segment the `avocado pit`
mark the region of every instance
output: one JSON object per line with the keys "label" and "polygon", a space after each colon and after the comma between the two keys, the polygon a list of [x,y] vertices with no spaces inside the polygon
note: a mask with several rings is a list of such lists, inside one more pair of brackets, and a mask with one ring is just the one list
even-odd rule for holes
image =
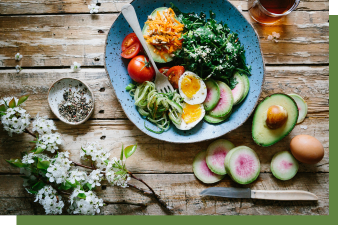
{"label": "avocado pit", "polygon": [[286,122],[288,118],[288,113],[285,108],[279,105],[273,105],[268,108],[267,112],[266,125],[271,129],[277,129],[283,126]]}

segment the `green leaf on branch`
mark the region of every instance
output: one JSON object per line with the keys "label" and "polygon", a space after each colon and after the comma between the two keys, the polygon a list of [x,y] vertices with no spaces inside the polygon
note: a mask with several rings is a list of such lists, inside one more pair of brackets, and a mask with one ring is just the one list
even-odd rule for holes
{"label": "green leaf on branch", "polygon": [[9,108],[13,108],[16,107],[16,103],[14,97],[9,103]]}
{"label": "green leaf on branch", "polygon": [[42,181],[38,181],[34,186],[33,184],[32,190],[37,191],[38,191],[44,187],[45,185],[46,184]]}
{"label": "green leaf on branch", "polygon": [[136,151],[137,145],[136,143],[136,145],[132,145],[125,148],[124,153],[126,158],[128,158]]}
{"label": "green leaf on branch", "polygon": [[81,148],[86,154],[86,149],[85,151],[81,146]]}
{"label": "green leaf on branch", "polygon": [[17,103],[18,106],[24,102],[28,99],[29,95],[25,95],[21,97],[20,97],[18,101],[18,105]]}
{"label": "green leaf on branch", "polygon": [[123,160],[123,155],[124,149],[123,148],[123,144],[122,142],[122,147],[121,151],[120,160]]}
{"label": "green leaf on branch", "polygon": [[36,154],[40,153],[44,151],[45,150],[40,147],[38,147],[35,152],[35,154]]}
{"label": "green leaf on branch", "polygon": [[68,181],[67,179],[65,183],[66,184],[61,184],[59,187],[59,189],[68,190],[72,188],[73,188],[73,184]]}
{"label": "green leaf on branch", "polygon": [[40,169],[44,169],[45,170],[49,167],[50,163],[49,161],[40,161],[40,159],[37,165],[37,168]]}
{"label": "green leaf on branch", "polygon": [[89,190],[92,190],[93,189],[91,184],[89,183],[87,183],[83,186]]}
{"label": "green leaf on branch", "polygon": [[6,106],[3,104],[1,104],[0,107],[0,112],[5,112],[6,110]]}
{"label": "green leaf on branch", "polygon": [[6,162],[7,162],[13,166],[16,167],[20,168],[24,167],[28,167],[30,165],[23,163],[22,163],[21,159],[9,159],[11,160],[6,160]]}
{"label": "green leaf on branch", "polygon": [[38,192],[31,189],[27,189],[28,192],[32,194],[37,194]]}
{"label": "green leaf on branch", "polygon": [[114,174],[117,175],[122,175],[126,173],[125,171],[118,171]]}
{"label": "green leaf on branch", "polygon": [[82,199],[86,199],[86,195],[83,193],[79,193],[77,197],[81,198]]}

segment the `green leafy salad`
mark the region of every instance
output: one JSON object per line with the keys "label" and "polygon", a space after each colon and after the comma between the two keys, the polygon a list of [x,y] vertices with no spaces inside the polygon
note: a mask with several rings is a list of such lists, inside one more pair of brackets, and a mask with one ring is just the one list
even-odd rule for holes
{"label": "green leafy salad", "polygon": [[215,19],[215,14],[210,10],[210,18],[206,20],[206,14],[202,12],[199,15],[195,13],[182,13],[177,7],[172,4],[172,7],[178,19],[184,26],[183,42],[182,49],[176,52],[176,60],[181,62],[180,65],[184,66],[186,70],[192,71],[204,79],[211,77],[218,80],[223,80],[229,85],[232,90],[237,83],[233,78],[233,73],[237,71],[250,75],[251,68],[246,65],[245,51],[239,40],[237,33],[231,32],[227,25],[220,22],[219,24]]}

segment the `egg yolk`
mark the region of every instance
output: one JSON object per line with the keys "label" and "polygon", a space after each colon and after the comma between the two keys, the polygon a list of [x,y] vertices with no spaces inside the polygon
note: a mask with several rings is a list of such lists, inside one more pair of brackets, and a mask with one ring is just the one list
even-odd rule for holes
{"label": "egg yolk", "polygon": [[201,105],[192,105],[186,104],[184,108],[183,109],[182,119],[184,120],[186,124],[194,122],[200,118],[202,114],[202,110],[200,106]]}
{"label": "egg yolk", "polygon": [[199,78],[198,80],[195,76],[189,75],[187,75],[182,79],[181,84],[181,89],[184,94],[189,98],[191,98],[197,93],[200,88],[200,83]]}

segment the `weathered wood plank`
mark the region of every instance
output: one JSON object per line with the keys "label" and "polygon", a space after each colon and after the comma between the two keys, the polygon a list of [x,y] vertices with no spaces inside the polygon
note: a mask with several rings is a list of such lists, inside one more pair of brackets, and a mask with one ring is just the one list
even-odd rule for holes
{"label": "weathered wood plank", "polygon": [[[319,199],[318,202],[294,201],[272,201],[245,199],[228,199],[212,197],[203,197],[199,196],[199,192],[210,186],[201,183],[191,174],[143,174],[137,175],[147,182],[167,203],[177,215],[286,215],[329,215],[329,174],[320,174],[298,173],[291,181],[280,181],[276,179],[270,174],[262,173],[259,177],[256,182],[245,186],[258,190],[302,190],[309,191],[317,195]],[[38,204],[33,202],[32,196],[27,193],[22,186],[22,179],[17,176],[5,176],[0,176],[2,181],[0,187],[0,214],[44,214],[42,207]],[[98,195],[105,200],[117,202],[123,200],[136,203],[148,203],[149,207],[143,208],[126,204],[119,204],[109,205],[102,208],[101,213],[106,215],[115,214],[158,215],[165,213],[149,198],[129,188],[125,189],[107,186],[106,190],[98,190]],[[230,187],[240,187],[227,177],[220,182],[211,186]],[[140,185],[139,183],[132,181],[133,184]]]}
{"label": "weathered wood plank", "polygon": [[[61,1],[57,0],[32,0],[28,1],[18,0],[2,0],[0,3],[0,14],[31,14],[66,13],[90,13],[87,6],[93,1],[75,0],[65,0]],[[309,0],[307,1],[301,1],[299,5],[296,10],[299,11],[329,11],[329,4],[328,0]],[[99,12],[104,13],[119,12],[124,4],[132,1],[130,0],[99,0],[100,8]],[[240,6],[244,10],[248,10],[247,0],[231,0],[230,2],[236,7]]]}
{"label": "weathered wood plank", "polygon": [[[103,66],[105,39],[111,25],[116,18],[118,14],[105,14],[95,15],[77,14],[75,15],[54,15],[32,16],[6,16],[0,17],[0,44],[3,46],[0,55],[0,67],[14,67],[19,63],[13,59],[16,52],[20,52],[24,56],[19,65],[24,67],[43,66],[70,66],[74,60],[85,66]],[[253,22],[255,28],[260,36],[262,49],[266,63],[271,64],[325,64],[329,62],[329,25],[328,21],[329,17],[328,12],[324,11],[308,12],[302,11],[298,11],[291,14],[276,25],[270,26],[263,26]],[[267,40],[267,36],[271,34],[273,31],[281,33],[281,37],[278,43]],[[242,13],[249,19],[247,11]]]}
{"label": "weathered wood plank", "polygon": [[[138,143],[138,151],[126,162],[130,171],[138,173],[188,173],[192,172],[192,163],[195,156],[200,150],[204,150],[212,141],[190,144],[174,144],[161,141],[150,137],[142,132],[137,128],[128,120],[91,120],[82,125],[74,126],[70,126],[58,121],[56,122],[59,132],[63,135],[64,143],[61,149],[71,152],[71,159],[78,162],[80,161],[80,152],[81,146],[88,142],[96,141],[102,144],[106,149],[110,150],[111,157],[119,157],[122,142],[125,146]],[[290,141],[295,135],[302,134],[307,134],[316,137],[323,144],[325,152],[324,160],[315,165],[310,165],[300,164],[299,172],[329,172],[329,119],[306,119],[302,124],[307,129],[302,129],[300,125],[297,125],[290,135],[275,145],[266,148],[257,146],[253,141],[251,135],[251,127],[252,123],[251,119],[239,128],[222,137],[229,140],[237,146],[242,145],[248,146],[256,151],[260,159],[262,172],[270,172],[270,163],[274,154],[281,151],[288,150]],[[33,144],[28,142],[34,139],[27,134],[15,135],[11,138],[2,130],[0,132],[0,157],[4,159],[17,158],[21,157],[20,151],[28,151],[32,148]],[[10,166],[6,161],[0,159],[0,173],[18,173],[19,170]]]}
{"label": "weathered wood plank", "polygon": [[[117,99],[108,79],[104,69],[83,69],[77,73],[72,73],[70,69],[61,69],[49,70],[43,69],[39,70],[35,69],[23,69],[19,74],[14,70],[4,70],[0,71],[1,81],[0,96],[6,96],[10,94],[14,96],[20,96],[26,94],[32,94],[27,102],[29,112],[34,116],[39,113],[50,118],[56,118],[49,109],[47,99],[47,92],[51,84],[62,77],[69,77],[81,79],[91,87],[95,96],[95,110],[92,118],[126,118],[126,117]],[[268,66],[266,69],[266,80],[263,89],[262,97],[278,92],[287,93],[297,93],[304,97],[307,102],[309,107],[308,114],[309,117],[329,117],[329,67],[309,67],[305,66],[299,67],[272,67]]]}

